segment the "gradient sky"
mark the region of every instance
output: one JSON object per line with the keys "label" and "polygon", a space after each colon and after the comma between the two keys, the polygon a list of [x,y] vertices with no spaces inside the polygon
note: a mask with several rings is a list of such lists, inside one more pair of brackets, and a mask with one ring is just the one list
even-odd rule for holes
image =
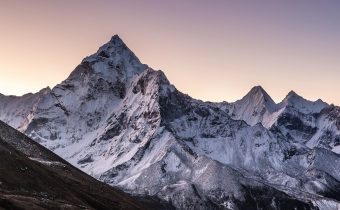
{"label": "gradient sky", "polygon": [[199,99],[214,101],[234,101],[242,97],[255,85],[262,85],[275,101],[280,101],[289,91],[293,90],[308,99],[314,100],[320,98],[330,103],[340,104],[340,1],[336,0],[248,0],[213,0],[176,0],[168,1],[150,0],[120,1],[98,0],[60,0],[56,1],[36,0],[12,0],[0,2],[0,93],[19,95],[29,92],[35,92],[44,87],[53,86],[66,78],[85,56],[93,53],[113,35],[118,34],[143,62],[155,69],[163,70],[171,82],[181,91]]}

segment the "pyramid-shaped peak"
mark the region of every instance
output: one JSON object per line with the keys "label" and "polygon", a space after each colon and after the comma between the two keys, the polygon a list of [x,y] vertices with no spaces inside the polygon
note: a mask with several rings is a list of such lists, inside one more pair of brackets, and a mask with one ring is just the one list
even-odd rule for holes
{"label": "pyramid-shaped peak", "polygon": [[114,51],[120,49],[124,49],[130,51],[131,51],[119,36],[117,34],[113,36],[112,36],[110,40],[99,48],[99,51]]}
{"label": "pyramid-shaped peak", "polygon": [[121,38],[120,39],[119,35],[116,34],[112,36],[109,42],[109,44],[117,45],[122,46],[120,45],[125,45],[125,44]]}
{"label": "pyramid-shaped peak", "polygon": [[258,109],[255,107],[265,107],[269,110],[271,111],[275,109],[276,104],[273,100],[264,89],[260,86],[256,86],[252,88],[251,89],[242,99],[235,102],[238,105],[236,106],[249,107],[246,109]]}
{"label": "pyramid-shaped peak", "polygon": [[96,53],[86,58],[88,60],[100,58],[105,59],[120,61],[124,61],[129,62],[133,64],[141,65],[141,64],[139,60],[135,55],[127,46],[119,36],[120,35],[114,34],[108,42],[101,46]]}
{"label": "pyramid-shaped peak", "polygon": [[254,86],[250,91],[250,93],[259,93],[262,94],[267,92],[262,88],[264,87],[257,85],[259,86]]}
{"label": "pyramid-shaped peak", "polygon": [[263,98],[263,99],[266,103],[275,104],[275,102],[273,100],[269,95],[263,88],[262,86],[254,86],[248,93],[245,97],[249,98],[250,97],[257,99]]}
{"label": "pyramid-shaped peak", "polygon": [[77,78],[81,76],[83,72],[91,72],[91,74],[95,74],[100,77],[112,82],[116,81],[118,76],[120,77],[119,80],[124,81],[130,80],[130,79],[144,71],[148,66],[141,63],[137,56],[131,51],[117,34],[112,36],[110,40],[103,45],[93,54],[83,59],[81,64],[71,73],[70,78]]}

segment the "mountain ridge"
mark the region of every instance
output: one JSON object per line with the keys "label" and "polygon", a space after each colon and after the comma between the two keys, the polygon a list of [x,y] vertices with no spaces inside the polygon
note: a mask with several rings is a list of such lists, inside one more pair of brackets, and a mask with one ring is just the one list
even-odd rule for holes
{"label": "mountain ridge", "polygon": [[[53,151],[80,169],[100,180],[134,194],[155,196],[170,203],[179,209],[242,209],[256,205],[260,208],[275,209],[289,208],[284,203],[303,209],[336,209],[339,205],[339,187],[340,171],[336,169],[340,162],[336,152],[340,153],[340,148],[337,140],[340,135],[338,124],[340,108],[326,105],[322,110],[311,108],[310,102],[302,100],[303,107],[294,103],[279,107],[260,86],[255,87],[242,99],[234,103],[220,103],[204,102],[193,98],[177,90],[168,80],[162,71],[156,71],[143,64],[139,60],[125,44],[120,43],[121,39],[115,36],[94,54],[85,58],[68,78],[30,103],[24,103],[18,98],[18,107],[12,106],[0,115],[1,119],[33,138],[37,142]],[[9,99],[5,98],[0,101],[0,107],[3,111]],[[323,165],[326,161],[333,161],[329,168]],[[269,192],[276,196],[270,198]]]}

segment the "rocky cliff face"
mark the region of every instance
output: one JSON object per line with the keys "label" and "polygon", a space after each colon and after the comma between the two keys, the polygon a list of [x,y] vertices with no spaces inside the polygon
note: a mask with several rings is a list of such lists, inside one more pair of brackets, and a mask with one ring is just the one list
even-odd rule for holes
{"label": "rocky cliff face", "polygon": [[[339,132],[339,108],[320,101],[310,102],[291,92],[282,103],[276,104],[261,87],[255,87],[242,99],[234,103],[216,103],[202,102],[180,92],[169,82],[163,72],[154,70],[141,63],[117,35],[94,54],[84,59],[66,80],[52,89],[37,94],[14,98],[16,103],[10,102],[11,97],[1,96],[0,105],[0,118],[67,160],[77,167],[96,178],[124,190],[135,194],[156,196],[171,203],[179,209],[292,209],[338,209],[340,200],[340,163],[338,138]],[[28,97],[29,103],[22,103],[23,97]],[[8,102],[16,105],[9,108]]]}

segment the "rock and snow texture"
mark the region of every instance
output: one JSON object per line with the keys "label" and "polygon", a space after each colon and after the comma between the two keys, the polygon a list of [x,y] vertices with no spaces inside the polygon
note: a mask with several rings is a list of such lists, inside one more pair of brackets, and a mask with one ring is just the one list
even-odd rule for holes
{"label": "rock and snow texture", "polygon": [[231,117],[236,120],[243,120],[249,125],[253,126],[260,123],[266,128],[270,130],[274,133],[280,133],[292,142],[300,143],[307,146],[312,149],[318,147],[329,149],[337,153],[340,153],[340,129],[339,114],[340,108],[333,105],[329,105],[321,100],[313,101],[307,100],[298,95],[293,91],[289,92],[287,96],[280,103],[276,104],[265,91],[262,87],[256,86],[243,98],[233,103],[219,103],[220,108],[228,112]]}
{"label": "rock and snow texture", "polygon": [[37,93],[33,94],[27,94],[20,97],[14,96],[5,96],[1,94],[0,95],[0,101],[1,105],[0,114],[1,118],[5,123],[9,124],[13,127],[15,128],[19,128],[24,125],[28,123],[27,119],[28,120],[33,112],[35,112],[36,106],[44,95],[49,93],[50,89],[48,88],[44,88],[46,89],[43,89]]}
{"label": "rock and snow texture", "polygon": [[234,103],[218,103],[202,102],[180,92],[168,81],[163,72],[154,70],[141,63],[117,35],[94,54],[84,59],[65,81],[51,89],[45,89],[39,93],[16,97],[0,96],[0,119],[23,132],[85,172],[101,180],[135,194],[156,196],[169,202],[180,209],[295,209],[338,209],[340,200],[340,147],[339,132],[340,128],[340,108],[325,103],[319,100],[315,102],[307,101],[293,92],[277,105],[261,87],[255,87],[242,99]]}
{"label": "rock and snow texture", "polygon": [[242,120],[246,121],[249,125],[254,125],[260,122],[264,125],[272,124],[275,119],[275,112],[278,111],[275,102],[271,98],[265,91],[261,86],[256,86],[251,89],[249,93],[241,99],[232,104],[230,108],[230,113],[233,119]]}
{"label": "rock and snow texture", "polygon": [[63,159],[26,136],[11,127],[0,121],[0,209],[40,210],[41,209],[71,209],[75,210],[82,209],[94,209],[98,210],[117,209],[129,209],[133,210],[140,209],[173,209],[172,207],[152,198],[146,197],[142,199],[138,197],[133,197],[105,184],[82,172],[68,163]]}

